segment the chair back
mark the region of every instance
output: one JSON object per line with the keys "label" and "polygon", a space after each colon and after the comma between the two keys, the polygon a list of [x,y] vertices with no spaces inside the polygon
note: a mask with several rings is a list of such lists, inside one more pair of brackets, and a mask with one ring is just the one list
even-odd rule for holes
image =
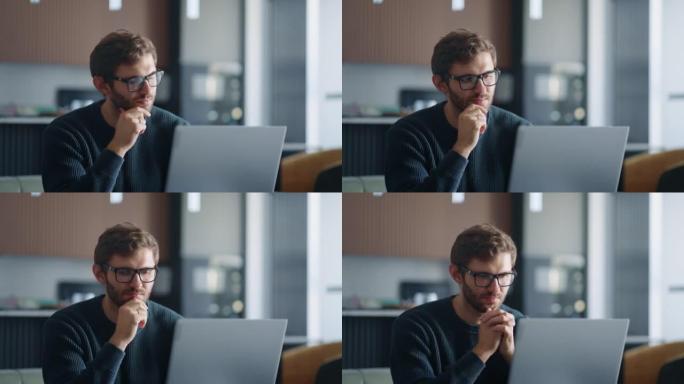
{"label": "chair back", "polygon": [[684,162],[684,149],[677,149],[658,153],[648,154],[640,154],[625,159],[623,167],[623,190],[626,192],[655,192],[657,189],[658,182],[662,174],[671,167],[679,163]]}
{"label": "chair back", "polygon": [[643,346],[631,349],[624,353],[624,384],[657,384],[658,376],[661,369],[665,364],[673,358],[684,353],[684,342],[674,342],[653,346]]}

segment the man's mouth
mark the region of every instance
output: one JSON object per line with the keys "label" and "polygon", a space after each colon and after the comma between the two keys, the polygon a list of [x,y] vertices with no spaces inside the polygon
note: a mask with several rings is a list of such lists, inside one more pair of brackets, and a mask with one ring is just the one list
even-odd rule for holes
{"label": "man's mouth", "polygon": [[483,106],[487,103],[488,99],[484,97],[480,97],[476,98],[473,98],[472,100],[473,104],[477,104],[478,105]]}
{"label": "man's mouth", "polygon": [[136,298],[137,296],[144,297],[144,292],[137,291],[129,292],[131,291],[124,293],[124,297],[129,300]]}
{"label": "man's mouth", "polygon": [[141,105],[148,105],[152,104],[153,100],[150,98],[142,98],[144,99],[140,99],[136,100],[136,104]]}
{"label": "man's mouth", "polygon": [[495,295],[490,295],[486,296],[482,296],[482,301],[488,304],[492,304],[497,302],[499,298]]}

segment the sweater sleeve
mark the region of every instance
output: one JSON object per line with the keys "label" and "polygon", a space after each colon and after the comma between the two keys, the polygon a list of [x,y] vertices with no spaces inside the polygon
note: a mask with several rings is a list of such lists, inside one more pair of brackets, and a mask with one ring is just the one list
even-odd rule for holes
{"label": "sweater sleeve", "polygon": [[386,134],[385,178],[387,190],[391,192],[448,192],[457,191],[469,160],[451,150],[434,169],[426,169],[427,161],[419,138],[407,128],[401,125],[395,125]]}
{"label": "sweater sleeve", "polygon": [[90,168],[84,168],[83,154],[79,150],[78,141],[74,134],[67,129],[61,121],[54,121],[45,131],[43,135],[43,154],[42,177],[45,192],[71,191],[92,192],[113,192],[116,180],[124,160],[113,152],[105,149]]}
{"label": "sweater sleeve", "polygon": [[435,372],[431,358],[435,356],[434,346],[430,345],[428,335],[418,322],[411,318],[399,317],[394,321],[392,333],[392,344],[390,360],[392,378],[395,384],[473,384],[486,366],[474,353],[469,352],[464,355],[453,364],[440,373]]}
{"label": "sweater sleeve", "polygon": [[47,384],[114,384],[119,368],[124,357],[124,353],[108,342],[102,347],[92,361],[86,362],[86,352],[83,346],[79,344],[80,337],[74,328],[64,321],[51,318],[46,321],[43,331],[44,337],[43,366],[43,380]]}

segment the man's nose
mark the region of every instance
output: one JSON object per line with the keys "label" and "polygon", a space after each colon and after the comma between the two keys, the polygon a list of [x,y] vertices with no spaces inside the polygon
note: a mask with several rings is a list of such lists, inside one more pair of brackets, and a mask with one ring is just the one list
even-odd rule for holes
{"label": "man's nose", "polygon": [[143,282],[142,281],[139,273],[135,273],[132,279],[129,284],[130,286],[135,287],[141,287],[143,286]]}

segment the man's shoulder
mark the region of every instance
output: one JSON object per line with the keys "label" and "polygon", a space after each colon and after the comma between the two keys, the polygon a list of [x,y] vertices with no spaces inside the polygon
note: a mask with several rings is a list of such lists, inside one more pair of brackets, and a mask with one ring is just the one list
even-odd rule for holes
{"label": "man's shoulder", "polygon": [[148,309],[155,318],[165,323],[174,324],[179,319],[183,317],[173,310],[163,305],[148,299]]}
{"label": "man's shoulder", "polygon": [[431,321],[442,317],[448,315],[451,308],[451,301],[452,297],[447,297],[420,305],[407,310],[398,317],[403,320],[418,321],[418,322]]}
{"label": "man's shoulder", "polygon": [[395,122],[394,126],[411,128],[411,127],[420,129],[426,126],[431,126],[442,119],[443,110],[444,102],[442,102],[427,108],[419,110],[401,118]]}
{"label": "man's shoulder", "polygon": [[53,321],[76,321],[80,322],[84,320],[92,317],[95,308],[101,308],[101,301],[103,296],[102,295],[70,305],[55,312],[49,319]]}
{"label": "man's shoulder", "polygon": [[99,107],[102,102],[96,102],[89,105],[69,112],[56,118],[50,123],[46,129],[51,131],[60,130],[70,130],[68,131],[80,130],[90,125],[93,121],[93,115]]}
{"label": "man's shoulder", "polygon": [[167,126],[174,129],[178,125],[188,125],[188,122],[182,118],[171,112],[156,106],[153,106],[151,113],[151,117],[155,123],[163,126]]}
{"label": "man's shoulder", "polygon": [[517,129],[518,126],[523,125],[531,125],[531,123],[525,119],[512,112],[506,110],[502,108],[491,105],[489,112],[493,121],[497,124],[505,128]]}

